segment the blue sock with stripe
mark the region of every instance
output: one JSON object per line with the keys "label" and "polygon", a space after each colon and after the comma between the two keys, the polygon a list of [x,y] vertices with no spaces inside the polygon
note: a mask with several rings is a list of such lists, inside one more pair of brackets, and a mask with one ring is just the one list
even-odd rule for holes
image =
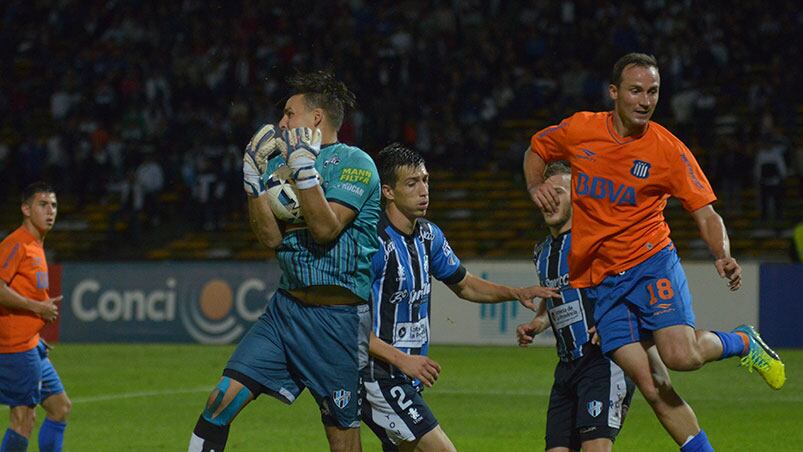
{"label": "blue sock with stripe", "polygon": [[45,417],[45,420],[40,428],[38,438],[40,452],[61,452],[63,447],[64,432],[66,428],[66,423],[55,421]]}
{"label": "blue sock with stripe", "polygon": [[741,356],[745,355],[748,348],[745,343],[744,336],[743,334],[726,332],[712,331],[720,340],[723,347],[723,351],[721,357],[718,359],[723,359],[735,356]]}
{"label": "blue sock with stripe", "polygon": [[715,452],[707,437],[707,436],[702,428],[699,433],[686,442],[680,449],[681,452]]}
{"label": "blue sock with stripe", "polygon": [[2,443],[0,446],[0,452],[23,452],[27,451],[28,443],[28,439],[10,428],[8,428],[5,433]]}

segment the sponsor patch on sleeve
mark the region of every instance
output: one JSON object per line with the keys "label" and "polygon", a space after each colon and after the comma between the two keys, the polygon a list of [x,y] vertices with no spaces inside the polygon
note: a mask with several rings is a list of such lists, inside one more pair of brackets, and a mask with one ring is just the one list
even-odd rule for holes
{"label": "sponsor patch on sleeve", "polygon": [[338,183],[334,188],[346,191],[354,194],[360,197],[364,194],[365,190],[361,187],[352,183]]}
{"label": "sponsor patch on sleeve", "polygon": [[368,184],[370,182],[372,175],[371,171],[365,169],[359,168],[344,168],[341,173],[339,180],[343,182],[355,182],[364,184]]}

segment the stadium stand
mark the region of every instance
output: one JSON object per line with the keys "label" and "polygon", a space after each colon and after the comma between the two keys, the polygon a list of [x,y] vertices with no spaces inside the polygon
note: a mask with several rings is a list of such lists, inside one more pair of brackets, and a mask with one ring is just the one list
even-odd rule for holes
{"label": "stadium stand", "polygon": [[[14,194],[30,181],[45,177],[60,189],[61,217],[49,243],[57,259],[269,259],[269,252],[254,249],[239,179],[241,148],[258,124],[278,120],[282,80],[295,69],[329,68],[357,90],[359,108],[348,117],[340,138],[374,152],[390,141],[403,141],[419,149],[427,158],[433,177],[431,217],[444,227],[456,251],[465,257],[525,257],[544,230],[524,191],[519,165],[529,134],[577,109],[606,109],[605,90],[610,63],[626,51],[654,52],[662,67],[662,100],[655,118],[678,134],[695,152],[721,198],[718,209],[725,216],[737,255],[780,259],[789,254],[791,230],[802,219],[803,101],[798,88],[801,12],[794,1],[740,2],[739,8],[721,8],[713,2],[680,3],[649,0],[604,6],[588,0],[535,2],[325,2],[312,8],[282,9],[270,2],[46,1],[7,1],[0,5],[0,88],[0,165],[3,230],[10,231],[19,205]],[[783,145],[790,176],[785,181],[785,208],[781,218],[762,221],[754,186],[753,157],[769,136]],[[707,255],[688,216],[674,204],[666,213],[682,254],[693,257]],[[164,181],[151,204],[142,193],[141,166],[152,159],[162,170]]]}

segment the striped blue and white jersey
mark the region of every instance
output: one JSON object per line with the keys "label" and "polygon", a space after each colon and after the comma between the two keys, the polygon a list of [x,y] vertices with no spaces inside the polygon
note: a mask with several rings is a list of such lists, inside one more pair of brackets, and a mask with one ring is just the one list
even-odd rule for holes
{"label": "striped blue and white jersey", "polygon": [[[396,229],[383,212],[377,229],[380,246],[372,261],[373,279],[371,297],[372,330],[378,338],[406,353],[416,355],[428,355],[430,335],[430,321],[431,276],[449,285],[459,283],[466,276],[466,270],[450,247],[442,231],[435,224],[423,219],[417,220],[413,233],[409,235]],[[378,359],[370,358],[368,368],[370,378],[402,377],[404,374],[393,366]]]}
{"label": "striped blue and white jersey", "polygon": [[[319,285],[334,285],[346,288],[365,301],[369,300],[371,279],[370,259],[378,248],[376,229],[380,213],[380,188],[378,172],[370,156],[358,148],[339,143],[323,145],[314,165],[322,178],[322,188],[327,201],[339,203],[357,212],[355,219],[344,229],[335,241],[325,244],[318,244],[306,228],[292,230],[286,233],[276,251],[277,259],[282,270],[279,287],[289,290]],[[285,162],[279,157],[270,161],[265,177],[269,175]]]}
{"label": "striped blue and white jersey", "polygon": [[589,340],[588,329],[594,325],[593,314],[593,306],[586,295],[583,289],[575,289],[569,285],[569,270],[568,263],[572,232],[568,231],[555,237],[549,235],[544,242],[536,246],[533,257],[540,284],[547,287],[559,288],[562,296],[545,299],[550,322],[556,339],[557,350],[559,357],[562,361],[573,361],[583,356],[583,347]]}

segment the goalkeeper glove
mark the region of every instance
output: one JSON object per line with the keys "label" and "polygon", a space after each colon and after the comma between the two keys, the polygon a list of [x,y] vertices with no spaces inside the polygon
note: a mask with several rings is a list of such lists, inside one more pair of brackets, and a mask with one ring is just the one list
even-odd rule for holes
{"label": "goalkeeper glove", "polygon": [[246,147],[243,158],[244,189],[248,195],[256,197],[262,194],[265,189],[261,176],[267,168],[268,161],[277,156],[281,155],[285,145],[283,140],[277,137],[277,132],[273,125],[268,124],[261,127],[253,136]]}
{"label": "goalkeeper glove", "polygon": [[287,163],[292,171],[292,176],[298,189],[304,189],[311,188],[319,184],[319,176],[318,172],[315,168],[315,161],[319,154],[321,145],[322,135],[320,129],[300,128],[285,130],[283,135],[287,148]]}
{"label": "goalkeeper glove", "polygon": [[265,192],[265,187],[260,174],[257,171],[252,165],[248,163],[248,159],[244,157],[243,166],[243,177],[244,189],[249,197],[257,197]]}
{"label": "goalkeeper glove", "polygon": [[244,156],[244,160],[256,170],[259,174],[263,174],[267,168],[268,161],[283,153],[285,146],[284,141],[277,136],[277,132],[273,125],[267,124],[261,127],[253,136],[246,147]]}

